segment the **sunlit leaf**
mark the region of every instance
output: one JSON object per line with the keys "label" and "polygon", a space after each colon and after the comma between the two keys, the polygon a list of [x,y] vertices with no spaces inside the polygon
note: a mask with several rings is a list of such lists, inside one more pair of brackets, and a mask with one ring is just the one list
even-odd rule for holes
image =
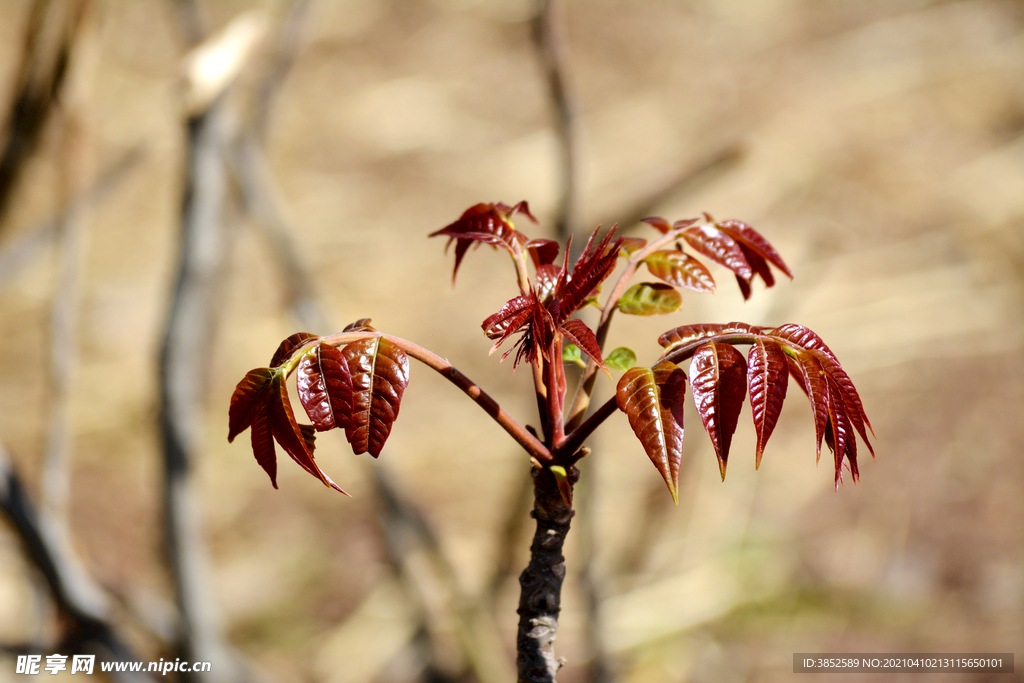
{"label": "sunlit leaf", "polygon": [[353,405],[350,422],[345,429],[347,438],[356,454],[368,452],[374,457],[378,457],[389,435],[400,408],[401,401],[409,380],[409,361],[404,351],[383,337],[377,337],[354,342],[345,346],[342,352],[348,363],[353,386]]}
{"label": "sunlit leaf", "polygon": [[820,458],[820,451],[828,420],[829,394],[824,370],[819,359],[820,354],[810,351],[799,351],[794,358],[789,356],[788,363],[792,374],[809,399],[815,427],[816,455],[816,463]]}
{"label": "sunlit leaf", "polygon": [[667,234],[671,227],[668,221],[660,217],[651,217],[642,219],[642,222],[650,225],[663,234]]}
{"label": "sunlit leaf", "polygon": [[772,264],[792,279],[793,274],[778,253],[764,237],[750,226],[740,221],[732,220],[719,221],[716,226],[746,248],[755,253],[762,259]]}
{"label": "sunlit leaf", "polygon": [[250,426],[257,417],[260,412],[264,411],[270,394],[269,390],[275,371],[269,368],[257,368],[249,371],[237,385],[230,400],[229,415],[229,432],[228,439],[231,443],[234,438]]}
{"label": "sunlit leaf", "polygon": [[586,368],[586,364],[582,359],[580,348],[574,344],[568,343],[563,345],[562,357],[563,361],[573,363],[582,368]]}
{"label": "sunlit leaf", "polygon": [[285,450],[292,459],[308,472],[319,479],[326,485],[348,495],[348,494],[335,483],[316,465],[309,442],[295,419],[290,402],[283,372],[274,374],[271,384],[271,395],[268,402],[268,414],[269,424],[273,437]]}
{"label": "sunlit leaf", "polygon": [[280,366],[290,358],[295,350],[303,346],[312,340],[320,338],[318,336],[310,333],[300,332],[290,336],[281,343],[271,359],[270,368],[275,368]]}
{"label": "sunlit leaf", "polygon": [[742,250],[739,245],[732,237],[713,225],[691,225],[682,231],[681,235],[692,248],[716,262],[728,268],[748,282],[752,279],[754,273]]}
{"label": "sunlit leaf", "polygon": [[578,319],[570,319],[560,325],[559,330],[569,341],[592,359],[603,370],[607,373],[608,369],[602,357],[599,345],[594,334],[587,325]]}
{"label": "sunlit leaf", "polygon": [[701,292],[715,292],[715,285],[712,275],[701,262],[685,253],[677,250],[661,250],[653,253],[643,260],[651,274],[672,285],[686,288]]}
{"label": "sunlit leaf", "polygon": [[343,330],[344,333],[353,332],[376,332],[375,328],[371,324],[372,320],[369,318],[361,318],[345,326]]}
{"label": "sunlit leaf", "polygon": [[352,381],[347,362],[341,351],[329,344],[319,343],[314,352],[306,355],[300,360],[297,371],[297,390],[301,403],[317,431],[325,431],[338,427],[344,428],[348,425],[352,409],[353,398]]}
{"label": "sunlit leaf", "polygon": [[521,202],[512,208],[500,203],[494,204],[479,203],[466,210],[458,220],[439,230],[433,232],[429,236],[449,236],[449,246],[452,241],[456,242],[453,283],[463,257],[470,246],[475,243],[483,243],[503,248],[511,254],[515,254],[517,249],[522,248],[528,241],[527,237],[515,229],[511,221],[511,216],[518,211],[537,222],[529,212],[526,202]]}
{"label": "sunlit leaf", "polygon": [[658,341],[661,346],[668,349],[684,344],[688,344],[702,340],[707,340],[724,335],[752,335],[762,329],[751,326],[745,323],[737,322],[732,322],[725,324],[717,324],[711,323],[680,326],[664,333],[659,337]]}
{"label": "sunlit leaf", "polygon": [[759,467],[765,446],[775,427],[786,396],[789,374],[786,355],[777,344],[759,339],[752,345],[748,357],[748,386],[755,430],[757,437],[755,467]]}
{"label": "sunlit leaf", "polygon": [[574,265],[570,276],[558,284],[552,301],[547,304],[555,325],[559,325],[570,317],[576,311],[583,306],[592,293],[611,273],[616,265],[618,251],[621,245],[621,238],[612,243],[615,230],[613,226],[600,242],[594,245],[598,230],[592,233],[584,250]]}
{"label": "sunlit leaf", "polygon": [[682,370],[669,361],[662,361],[652,368],[635,367],[627,371],[619,380],[616,390],[616,405],[627,415],[631,428],[643,446],[648,456],[663,477],[675,502],[678,503],[678,480],[684,432],[683,425],[683,405],[686,377]]}
{"label": "sunlit leaf", "polygon": [[525,245],[533,261],[536,268],[546,265],[553,264],[560,250],[560,246],[557,241],[546,239],[530,239]]}
{"label": "sunlit leaf", "polygon": [[626,314],[647,316],[671,313],[679,309],[682,303],[682,297],[676,289],[669,284],[644,282],[635,284],[625,291],[618,303],[618,310]]}
{"label": "sunlit leaf", "polygon": [[268,474],[274,488],[279,488],[276,481],[277,467],[276,454],[270,424],[266,396],[259,402],[257,411],[255,410],[251,424],[251,444],[256,461]]}
{"label": "sunlit leaf", "polygon": [[622,372],[631,369],[637,363],[637,357],[634,351],[626,347],[617,347],[604,359],[609,368]]}
{"label": "sunlit leaf", "polygon": [[621,246],[620,247],[620,254],[631,255],[647,246],[648,242],[646,239],[635,237],[623,237]]}
{"label": "sunlit leaf", "polygon": [[742,354],[728,344],[710,342],[696,349],[691,362],[690,371],[694,403],[715,449],[723,482],[725,476],[731,440],[736,428],[739,415],[746,392],[746,364]]}

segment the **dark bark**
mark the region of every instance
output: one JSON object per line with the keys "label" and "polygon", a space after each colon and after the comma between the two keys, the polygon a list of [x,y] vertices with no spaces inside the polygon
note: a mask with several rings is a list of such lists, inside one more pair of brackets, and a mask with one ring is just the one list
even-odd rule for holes
{"label": "dark bark", "polygon": [[[574,512],[563,499],[554,476],[549,470],[535,467],[533,471],[535,502],[531,515],[538,521],[531,548],[531,558],[527,567],[520,576],[521,594],[518,612],[520,616],[517,639],[517,663],[519,683],[553,682],[561,663],[554,655],[554,641],[557,633],[562,583],[565,577],[565,566],[562,549]],[[579,476],[577,468],[571,468],[567,474],[570,487],[575,484]]]}

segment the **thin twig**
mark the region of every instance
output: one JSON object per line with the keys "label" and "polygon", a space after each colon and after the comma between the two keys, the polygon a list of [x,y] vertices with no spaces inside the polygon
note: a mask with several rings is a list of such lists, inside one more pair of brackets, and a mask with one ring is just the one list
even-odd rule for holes
{"label": "thin twig", "polygon": [[540,0],[538,10],[533,23],[534,40],[544,69],[548,89],[556,120],[555,130],[559,148],[559,195],[555,221],[557,240],[564,244],[574,232],[578,207],[579,177],[579,128],[576,122],[576,105],[569,91],[566,74],[566,46],[556,14],[557,10],[555,0]]}

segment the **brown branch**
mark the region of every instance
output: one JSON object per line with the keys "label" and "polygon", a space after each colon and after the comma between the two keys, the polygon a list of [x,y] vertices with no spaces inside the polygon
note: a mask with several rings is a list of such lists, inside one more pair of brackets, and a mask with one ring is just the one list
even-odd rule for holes
{"label": "brown branch", "polygon": [[[27,559],[40,573],[55,603],[68,621],[61,644],[62,651],[73,653],[92,653],[104,661],[140,661],[140,657],[119,637],[111,621],[109,603],[106,595],[84,570],[66,541],[66,537],[49,517],[37,511],[9,460],[5,449],[0,444],[0,511],[6,516],[22,544]],[[122,672],[109,674],[120,683],[139,683],[155,680],[141,673]]]}
{"label": "brown branch", "polygon": [[24,169],[25,163],[36,150],[41,140],[44,128],[68,70],[75,35],[80,27],[86,5],[85,1],[62,2],[50,0],[36,0],[31,9],[22,57],[16,78],[15,93],[6,119],[5,136],[0,153],[0,226],[9,207],[15,186]]}
{"label": "brown branch", "polygon": [[[558,628],[561,589],[566,571],[562,549],[574,512],[564,501],[554,476],[549,470],[535,467],[532,472],[535,494],[534,510],[531,514],[537,522],[531,549],[531,560],[520,577],[521,592],[518,613],[520,617],[517,636],[517,666],[519,683],[554,683],[556,673],[563,663],[554,656],[554,643]],[[578,481],[579,471],[571,467],[567,473],[570,487]]]}
{"label": "brown branch", "polygon": [[577,218],[579,183],[579,128],[576,122],[576,107],[566,81],[566,46],[556,15],[556,4],[554,0],[540,0],[538,10],[533,23],[533,37],[543,68],[556,121],[555,130],[559,148],[559,194],[555,223],[558,241],[564,243],[573,233]]}

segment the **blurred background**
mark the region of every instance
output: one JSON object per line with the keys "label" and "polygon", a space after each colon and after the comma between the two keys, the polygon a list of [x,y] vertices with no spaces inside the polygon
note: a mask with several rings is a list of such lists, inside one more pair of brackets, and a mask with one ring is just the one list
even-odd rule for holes
{"label": "blurred background", "polygon": [[[380,461],[354,455],[338,433],[318,438],[317,461],[353,498],[333,493],[279,454],[279,491],[253,460],[247,436],[227,444],[227,406],[234,384],[292,332],[333,333],[360,317],[447,357],[525,423],[535,421],[529,374],[498,363],[478,325],[516,292],[508,257],[483,249],[468,255],[454,288],[442,241],[425,239],[474,203],[528,200],[541,225],[516,222],[531,238],[612,225],[643,236],[643,216],[737,218],[752,224],[775,245],[796,275],[746,302],[721,268],[717,295],[685,294],[683,310],[668,317],[617,319],[607,348],[628,343],[646,364],[658,356],[657,334],[694,322],[801,323],[821,334],[857,384],[876,434],[874,463],[862,447],[861,481],[833,491],[829,453],[817,468],[808,402],[794,388],[757,473],[749,406],[744,406],[725,483],[691,404],[678,507],[621,417],[608,420],[582,464],[556,653],[566,659],[560,682],[789,681],[795,652],[1014,652],[1024,643],[1024,335],[1024,3],[1007,0],[560,2],[545,9],[532,1],[78,2],[10,0],[0,25],[0,465],[0,681],[15,680],[15,655],[90,652],[121,659],[213,660],[212,674],[183,681],[512,681],[518,583],[529,545],[528,459],[479,409],[435,374],[416,363],[398,421]],[[1022,680],[1016,675],[946,674],[944,680]]]}

